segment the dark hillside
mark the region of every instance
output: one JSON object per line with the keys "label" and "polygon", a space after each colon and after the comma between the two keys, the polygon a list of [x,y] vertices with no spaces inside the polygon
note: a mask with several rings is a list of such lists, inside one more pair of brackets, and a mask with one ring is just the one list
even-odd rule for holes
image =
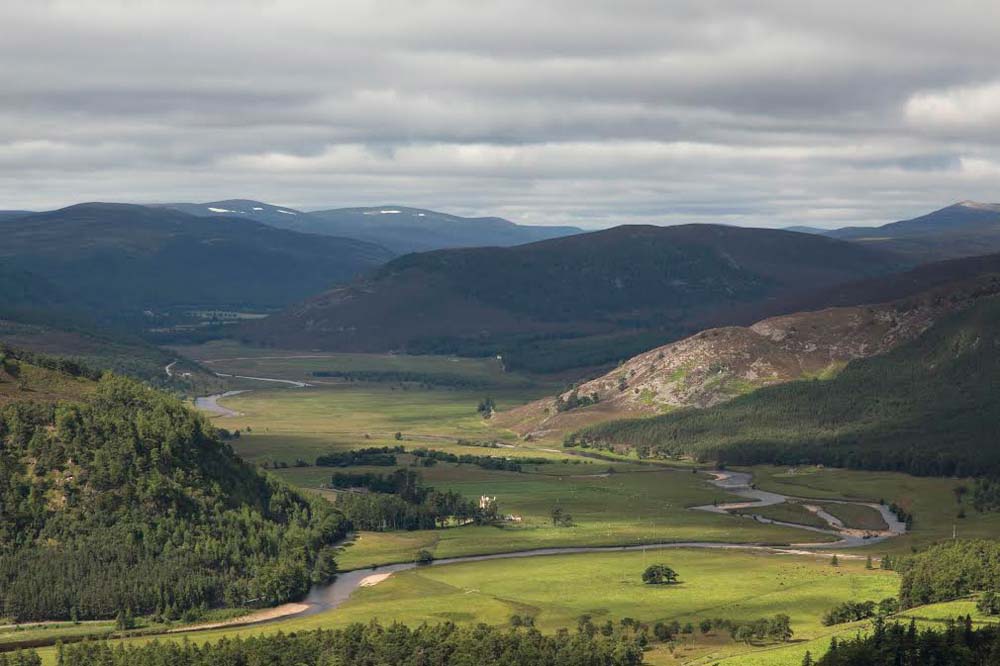
{"label": "dark hillside", "polygon": [[714,316],[722,316],[736,305],[760,306],[796,290],[823,287],[869,275],[883,274],[896,264],[891,256],[823,237],[790,232],[705,225],[671,227],[628,226],[514,247],[446,250],[408,255],[391,261],[368,280],[331,291],[245,328],[245,336],[265,344],[350,351],[446,352],[473,355],[503,354],[510,367],[550,370],[608,363],[698,330]]}
{"label": "dark hillside", "polygon": [[382,246],[396,253],[418,252],[444,248],[488,246],[509,246],[580,233],[577,227],[520,225],[499,217],[464,217],[431,210],[392,205],[374,207],[340,208],[308,212],[251,200],[236,199],[204,203],[163,204],[162,206],[202,217],[234,216],[259,221],[282,229],[362,240]]}
{"label": "dark hillside", "polygon": [[448,248],[490,246],[511,246],[581,233],[581,229],[574,227],[521,225],[499,217],[464,217],[423,209],[392,205],[374,207],[329,209],[311,212],[304,218],[280,220],[281,226],[305,231],[358,238],[379,244],[401,253]]}
{"label": "dark hillside", "polygon": [[355,240],[310,235],[280,230],[257,222],[229,217],[206,219],[167,209],[120,204],[94,203],[0,221],[0,258],[9,272],[28,272],[54,286],[75,308],[120,317],[147,309],[179,307],[276,307],[349,280],[387,260],[392,255],[381,247]]}
{"label": "dark hillside", "polygon": [[[824,288],[796,292],[777,298],[762,306],[757,304],[735,306],[727,315],[732,320],[749,323],[763,316],[772,316],[795,312],[810,311],[833,307],[848,307],[902,300],[936,289],[973,282],[985,276],[1000,275],[1000,254],[993,254],[938,261],[917,266],[908,270],[854,280]],[[715,326],[726,322],[720,321],[711,321]]]}
{"label": "dark hillside", "polygon": [[1000,204],[963,201],[915,218],[890,223],[876,227],[847,227],[833,230],[799,229],[811,233],[818,233],[895,253],[915,263],[919,263],[986,254],[1000,251]]}

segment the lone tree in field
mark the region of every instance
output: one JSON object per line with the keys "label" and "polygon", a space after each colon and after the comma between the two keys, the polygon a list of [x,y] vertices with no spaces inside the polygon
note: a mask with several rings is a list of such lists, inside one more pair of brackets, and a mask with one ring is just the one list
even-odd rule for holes
{"label": "lone tree in field", "polygon": [[566,511],[564,511],[562,507],[557,506],[552,508],[552,527],[573,527],[573,517]]}
{"label": "lone tree in field", "polygon": [[482,418],[489,419],[494,415],[496,409],[495,400],[491,397],[488,396],[478,403],[477,411]]}
{"label": "lone tree in field", "polygon": [[662,564],[649,565],[642,575],[642,581],[647,584],[669,584],[676,583],[678,579],[678,574],[671,568]]}
{"label": "lone tree in field", "polygon": [[572,516],[560,507],[556,506],[551,511],[551,515],[552,525],[555,527],[570,527],[573,525]]}

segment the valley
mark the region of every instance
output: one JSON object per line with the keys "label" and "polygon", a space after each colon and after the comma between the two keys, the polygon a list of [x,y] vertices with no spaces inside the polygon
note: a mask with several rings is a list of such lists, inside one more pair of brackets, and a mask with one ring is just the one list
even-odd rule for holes
{"label": "valley", "polygon": [[0,658],[0,666],[1000,666],[1000,85],[995,3],[772,2],[273,0],[260,1],[0,1]]}
{"label": "valley", "polygon": [[[0,552],[0,652],[34,647],[46,666],[71,646],[155,650],[233,640],[277,641],[316,630],[355,632],[360,623],[449,626],[463,632],[484,623],[509,636],[567,636],[637,649],[643,663],[667,666],[794,666],[838,641],[868,634],[874,615],[934,629],[960,611],[977,626],[992,627],[996,618],[975,606],[988,592],[978,588],[900,606],[895,599],[913,587],[911,559],[943,543],[971,544],[1000,535],[1000,513],[981,477],[992,475],[997,311],[999,258],[990,255],[912,267],[892,254],[788,231],[640,227],[577,235],[508,248],[443,249],[389,260],[319,296],[298,300],[316,274],[239,303],[224,297],[193,311],[165,291],[161,303],[192,321],[165,318],[154,331],[95,307],[87,325],[68,309],[46,323],[15,308],[0,331],[5,348],[0,375],[0,481],[8,543]],[[157,209],[143,214],[154,229],[168,220],[184,238],[243,210],[230,201],[212,211]],[[677,583],[652,584],[642,578],[661,564],[677,574]],[[57,224],[78,224],[101,209],[56,214]],[[289,251],[307,252],[298,231],[286,231]],[[77,580],[45,563],[56,558]],[[102,373],[108,367],[142,382]],[[828,621],[842,608],[848,620]]]}
{"label": "valley", "polygon": [[[582,457],[556,440],[525,440],[475,412],[485,392],[494,397],[500,413],[552,388],[532,377],[499,372],[493,363],[449,358],[318,354],[212,344],[173,349],[222,373],[304,382],[319,373],[420,373],[416,375],[368,375],[368,381],[329,377],[302,388],[242,380],[241,393],[218,399],[219,406],[236,414],[212,416],[216,425],[241,435],[229,441],[240,455],[295,486],[334,500],[337,493],[326,487],[332,474],[342,469],[313,465],[318,455],[377,447],[429,448],[449,453],[531,459],[517,473],[444,462],[416,469],[427,484],[474,499],[483,494],[495,495],[502,512],[519,516],[519,523],[396,532],[359,532],[336,555],[341,574],[330,588],[317,588],[303,601],[310,607],[302,613],[249,626],[230,626],[158,636],[157,640],[210,641],[350,625],[361,620],[507,624],[511,615],[528,616],[543,632],[574,625],[585,615],[597,626],[629,616],[651,624],[678,622],[674,639],[651,645],[644,658],[648,664],[795,665],[807,650],[821,654],[832,637],[852,635],[864,623],[824,626],[819,619],[830,608],[846,600],[879,600],[896,595],[898,574],[878,567],[881,556],[940,539],[954,521],[953,512],[934,507],[946,499],[954,505],[953,480],[809,467],[757,467],[726,473],[685,460],[643,460],[633,456]],[[879,505],[879,490],[918,515],[910,532],[884,540],[862,538],[839,544],[842,536],[735,516],[725,510],[782,494],[816,503],[842,500]],[[768,616],[787,612],[796,636],[794,642],[749,645],[730,640],[723,622]],[[649,563],[666,561],[682,575],[677,589],[657,589],[642,585],[638,575]],[[998,533],[996,514],[969,513],[962,526],[967,536]],[[394,467],[356,465],[345,470],[360,473],[412,469],[418,458],[403,452]],[[475,389],[420,382],[414,376],[476,381]],[[50,639],[85,633],[85,624],[36,632]],[[551,510],[557,505],[573,516],[571,526],[553,526]],[[418,552],[430,552],[431,566],[413,564]],[[46,664],[55,657],[52,648],[40,648]],[[128,645],[145,644],[149,636],[125,639]],[[837,567],[829,564],[833,552],[840,556]],[[874,568],[865,567],[868,555],[874,555]]]}

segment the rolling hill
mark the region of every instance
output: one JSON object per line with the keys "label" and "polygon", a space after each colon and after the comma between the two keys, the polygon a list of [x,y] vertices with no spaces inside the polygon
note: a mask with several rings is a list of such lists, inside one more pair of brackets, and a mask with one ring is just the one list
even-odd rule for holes
{"label": "rolling hill", "polygon": [[5,345],[0,345],[0,406],[17,402],[31,402],[52,403],[63,400],[78,400],[91,396],[96,388],[96,380],[99,375],[88,368],[64,359],[34,354],[11,348]]}
{"label": "rolling hill", "polygon": [[245,325],[241,334],[264,345],[366,352],[399,350],[414,353],[502,354],[508,366],[545,372],[608,363],[702,329],[705,321],[725,316],[734,305],[763,306],[772,300],[802,290],[816,289],[863,276],[885,273],[897,263],[891,256],[841,241],[791,232],[708,225],[688,225],[672,227],[628,226],[508,248],[455,249],[408,255],[392,260],[367,280],[334,289],[261,321]]}
{"label": "rolling hill", "polygon": [[510,246],[580,233],[580,229],[573,227],[519,225],[499,217],[469,218],[423,209],[392,205],[371,207],[331,209],[307,212],[250,200],[227,200],[200,204],[167,204],[163,205],[189,214],[207,217],[236,216],[252,219],[284,229],[364,240],[387,248],[398,254],[447,248],[489,246]]}
{"label": "rolling hill", "polygon": [[661,416],[608,422],[586,428],[571,435],[571,444],[641,450],[647,455],[686,455],[733,464],[777,463],[784,464],[820,463],[837,467],[907,471],[919,475],[960,476],[1000,473],[1000,404],[996,399],[1000,378],[1000,297],[991,296],[938,322],[918,337],[884,354],[851,362],[841,373],[826,382],[814,378],[764,388],[707,409],[685,409]]}
{"label": "rolling hill", "polygon": [[0,221],[0,233],[5,240],[0,247],[0,260],[9,276],[27,272],[58,291],[60,297],[82,311],[100,313],[104,319],[134,317],[143,311],[181,307],[204,308],[272,308],[282,306],[346,281],[386,261],[392,253],[376,245],[355,240],[303,234],[229,216],[211,220],[172,210],[124,204],[90,203]]}
{"label": "rolling hill", "polygon": [[894,238],[917,235],[979,232],[1000,233],[1000,204],[983,203],[971,201],[963,201],[915,218],[889,223],[875,228],[857,227],[847,227],[827,232],[830,237],[846,239],[866,239],[878,237]]}
{"label": "rolling hill", "polygon": [[511,246],[581,233],[582,229],[566,226],[540,226],[520,225],[499,217],[463,217],[429,210],[392,205],[374,207],[330,209],[311,212],[309,218],[321,221],[317,223],[310,222],[304,230],[353,237],[377,243],[401,253],[448,248],[490,246]]}
{"label": "rolling hill", "polygon": [[979,299],[1000,293],[1000,258],[997,259],[998,272],[950,284],[887,303],[830,308],[789,314],[763,320],[748,327],[730,327],[711,329],[633,357],[611,372],[547,399],[539,400],[495,416],[497,423],[525,435],[540,436],[564,432],[600,422],[634,416],[649,416],[687,407],[706,408],[763,387],[811,377],[834,377],[849,361],[881,354],[920,335],[942,317],[975,304]]}
{"label": "rolling hill", "polygon": [[[185,203],[159,204],[155,207],[176,210],[193,216],[210,218],[221,217],[238,217],[284,228],[295,228],[298,220],[291,220],[285,218],[306,218],[310,214],[291,208],[278,206],[258,201],[243,199],[232,199],[220,201],[201,203]],[[303,231],[305,229],[293,229]]]}
{"label": "rolling hill", "polygon": [[882,248],[908,258],[915,262],[926,262],[944,259],[980,255],[1000,251],[1000,204],[963,201],[915,218],[891,223],[876,227],[848,227],[831,230],[826,230],[807,227],[793,227],[788,230],[818,234]]}

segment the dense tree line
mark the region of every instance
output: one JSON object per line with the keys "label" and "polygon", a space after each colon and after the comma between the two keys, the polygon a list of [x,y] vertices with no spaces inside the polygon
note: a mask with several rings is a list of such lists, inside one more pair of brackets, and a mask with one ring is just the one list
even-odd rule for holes
{"label": "dense tree line", "polygon": [[376,493],[397,495],[406,502],[419,503],[423,501],[430,489],[422,485],[420,476],[414,470],[400,469],[388,474],[380,474],[368,472],[335,472],[331,478],[331,487],[335,489],[363,489]]}
{"label": "dense tree line", "polygon": [[485,380],[455,374],[393,370],[385,371],[373,370],[324,370],[311,372],[312,376],[319,378],[334,378],[352,382],[389,383],[403,383],[452,388],[471,389],[484,387],[489,383]]}
{"label": "dense tree line", "polygon": [[897,600],[893,598],[887,598],[877,603],[873,601],[858,602],[848,601],[840,604],[826,612],[822,619],[822,623],[827,626],[867,619],[880,615],[885,616],[897,612],[899,605]]}
{"label": "dense tree line", "polygon": [[344,664],[363,666],[626,666],[636,666],[642,663],[642,649],[634,631],[616,631],[612,636],[564,631],[546,636],[534,629],[503,629],[486,625],[460,626],[448,623],[411,629],[399,624],[386,626],[373,622],[366,625],[356,624],[334,631],[321,630],[297,634],[228,639],[205,645],[172,642],[137,645],[85,643],[68,646],[62,650],[61,665],[68,666],[194,666],[329,666]]}
{"label": "dense tree line", "polygon": [[181,402],[121,377],[105,376],[88,402],[53,405],[13,403],[0,412],[0,614],[19,621],[112,618],[122,611],[175,616],[190,608],[280,603],[304,594],[312,582],[327,580],[335,573],[331,545],[345,534],[346,520],[324,500],[306,498],[240,460],[206,420],[186,408]]}
{"label": "dense tree line", "polygon": [[461,523],[472,521],[483,525],[497,520],[497,507],[492,503],[484,508],[453,491],[439,492],[432,487],[423,485],[418,474],[410,470],[401,469],[387,475],[366,473],[362,474],[337,473],[332,476],[331,486],[340,489],[363,489],[370,492],[354,492],[347,490],[338,494],[336,505],[344,514],[354,528],[374,531],[432,529],[443,526],[453,519]]}
{"label": "dense tree line", "polygon": [[899,624],[887,625],[878,618],[872,632],[852,639],[840,641],[834,638],[827,653],[815,662],[808,658],[803,663],[821,666],[994,666],[1000,663],[1000,628],[994,625],[975,628],[967,616],[950,623],[942,631],[927,629],[919,632],[913,622],[906,626]]}
{"label": "dense tree line", "polygon": [[20,361],[21,362],[55,371],[73,377],[81,377],[93,380],[99,379],[102,372],[76,360],[16,349],[0,344],[0,369],[15,377],[18,373]]}
{"label": "dense tree line", "polygon": [[708,409],[687,409],[652,418],[622,420],[589,427],[569,437],[566,444],[635,449],[644,455],[671,457],[682,455],[732,464],[789,464],[816,463],[845,468],[902,471],[918,475],[975,476],[1000,473],[1000,403],[994,395],[1000,376],[1000,299],[987,297],[976,306],[939,322],[918,338],[881,356],[851,362],[835,379],[801,381],[765,388]]}
{"label": "dense tree line", "polygon": [[432,465],[436,462],[443,462],[474,465],[484,469],[491,470],[521,472],[523,464],[536,465],[552,463],[552,459],[540,457],[528,457],[508,458],[497,456],[483,456],[468,454],[456,454],[432,449],[420,448],[411,451],[411,454],[417,458],[426,466]]}
{"label": "dense tree line", "polygon": [[355,450],[334,452],[316,457],[315,465],[322,467],[378,466],[395,466],[397,462],[396,454],[404,453],[405,449],[402,445],[393,447],[372,447]]}
{"label": "dense tree line", "polygon": [[905,607],[951,600],[982,590],[1000,590],[1000,542],[985,540],[956,541],[935,545],[919,553],[901,559],[894,563],[901,576],[899,601]]}
{"label": "dense tree line", "polygon": [[23,651],[19,650],[12,653],[0,653],[0,666],[42,666],[42,661],[38,654],[33,651]]}
{"label": "dense tree line", "polygon": [[972,492],[972,505],[978,511],[995,511],[1000,510],[1000,478],[992,477],[994,478],[983,478],[977,479]]}

